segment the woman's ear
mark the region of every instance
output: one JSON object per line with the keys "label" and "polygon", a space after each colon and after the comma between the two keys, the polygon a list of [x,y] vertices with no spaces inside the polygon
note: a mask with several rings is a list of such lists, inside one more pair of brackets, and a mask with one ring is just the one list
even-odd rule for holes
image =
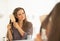
{"label": "woman's ear", "polygon": [[41,16],[40,17],[40,22],[42,23],[44,19],[45,19],[47,15],[43,15]]}

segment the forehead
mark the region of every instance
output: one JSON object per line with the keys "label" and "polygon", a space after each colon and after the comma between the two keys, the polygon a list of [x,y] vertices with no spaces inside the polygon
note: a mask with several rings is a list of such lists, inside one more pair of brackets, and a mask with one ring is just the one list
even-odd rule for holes
{"label": "forehead", "polygon": [[25,10],[21,9],[16,13],[19,14],[24,13],[24,11]]}

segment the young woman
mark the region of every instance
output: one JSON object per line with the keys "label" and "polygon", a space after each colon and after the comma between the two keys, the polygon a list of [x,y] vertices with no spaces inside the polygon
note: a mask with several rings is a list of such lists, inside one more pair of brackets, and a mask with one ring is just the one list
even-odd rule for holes
{"label": "young woman", "polygon": [[[39,34],[39,37],[37,37],[37,41],[39,39],[39,41],[60,41],[60,31],[59,31],[60,30],[60,2],[56,4],[56,6],[53,9],[49,15],[47,15],[47,17],[44,20],[41,25],[41,23],[40,34]],[[40,38],[40,39],[39,38]]]}
{"label": "young woman", "polygon": [[7,27],[8,29],[7,33],[7,37],[9,41],[16,40],[20,40],[27,39],[28,34],[29,35],[32,35],[33,31],[33,28],[31,22],[28,22],[26,18],[25,10],[23,8],[19,7],[15,9],[13,13],[14,14],[10,16],[10,22]]}

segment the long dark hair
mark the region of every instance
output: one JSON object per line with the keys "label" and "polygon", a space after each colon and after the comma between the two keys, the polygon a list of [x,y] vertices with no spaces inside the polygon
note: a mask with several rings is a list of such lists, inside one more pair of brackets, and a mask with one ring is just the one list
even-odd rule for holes
{"label": "long dark hair", "polygon": [[60,41],[60,1],[59,4],[58,2],[54,8],[53,14],[54,14],[52,17],[52,22],[50,34],[48,38],[48,41]]}
{"label": "long dark hair", "polygon": [[[40,29],[45,28],[46,30],[48,23],[49,25],[49,19],[51,16],[51,22],[50,27],[51,29],[49,33],[48,41],[60,41],[60,30],[59,32],[60,28],[60,2],[58,3],[57,3],[51,12],[42,23],[41,27],[42,28]],[[40,31],[41,34],[41,29]]]}

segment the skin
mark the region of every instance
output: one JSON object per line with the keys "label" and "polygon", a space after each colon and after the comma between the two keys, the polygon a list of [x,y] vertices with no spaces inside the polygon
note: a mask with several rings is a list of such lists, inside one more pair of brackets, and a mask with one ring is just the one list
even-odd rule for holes
{"label": "skin", "polygon": [[[18,30],[22,37],[23,37],[25,32],[24,31],[21,27],[22,27],[23,23],[24,18],[25,20],[25,15],[23,10],[22,9],[18,11],[17,14],[16,18],[18,19],[18,22],[14,22],[16,21],[14,17],[14,15],[10,15],[10,18],[13,23],[14,27]],[[12,41],[13,38],[12,37],[11,30],[10,32],[11,26],[9,23],[7,27],[8,29],[8,31],[10,35],[9,34],[10,41]]]}
{"label": "skin", "polygon": [[[11,27],[11,26],[12,25],[8,24],[7,28],[9,36],[10,41],[12,41],[13,37],[12,39],[11,29],[10,31]],[[8,38],[7,39],[8,41]]]}
{"label": "skin", "polygon": [[38,33],[34,41],[42,41],[40,33],[39,35]]}

